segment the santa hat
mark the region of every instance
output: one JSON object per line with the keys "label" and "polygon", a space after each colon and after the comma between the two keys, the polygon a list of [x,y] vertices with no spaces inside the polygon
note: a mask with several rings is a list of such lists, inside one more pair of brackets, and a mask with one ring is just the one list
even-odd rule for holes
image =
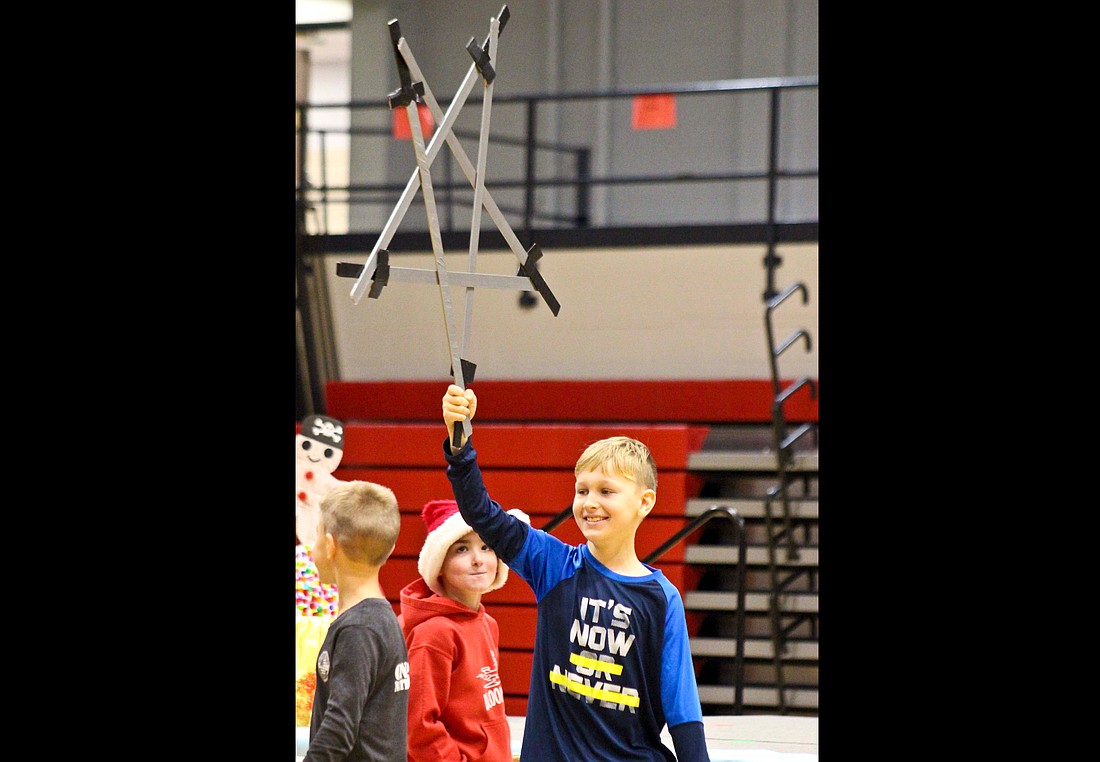
{"label": "santa hat", "polygon": [[[454,500],[434,500],[428,502],[424,507],[421,515],[427,527],[428,534],[418,558],[418,571],[432,591],[440,595],[445,595],[444,589],[439,580],[441,569],[448,550],[453,543],[473,530],[463,519]],[[498,559],[497,573],[493,583],[486,592],[498,589],[505,584],[508,574],[508,566]],[[518,509],[512,509],[507,512],[530,524],[529,515]]]}

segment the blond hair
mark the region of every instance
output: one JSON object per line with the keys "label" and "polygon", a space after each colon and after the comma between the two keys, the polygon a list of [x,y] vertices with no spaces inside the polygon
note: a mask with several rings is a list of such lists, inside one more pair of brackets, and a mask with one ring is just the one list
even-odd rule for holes
{"label": "blond hair", "polygon": [[652,456],[647,446],[638,440],[624,436],[614,436],[591,443],[581,455],[576,464],[574,472],[576,477],[582,472],[606,468],[623,477],[634,481],[644,488],[656,490],[657,484],[657,469]]}
{"label": "blond hair", "polygon": [[353,480],[342,482],[334,487],[322,500],[320,506],[324,530],[336,539],[348,557],[354,561],[380,566],[386,561],[395,546],[400,527],[400,514],[397,500],[391,489],[368,481]]}

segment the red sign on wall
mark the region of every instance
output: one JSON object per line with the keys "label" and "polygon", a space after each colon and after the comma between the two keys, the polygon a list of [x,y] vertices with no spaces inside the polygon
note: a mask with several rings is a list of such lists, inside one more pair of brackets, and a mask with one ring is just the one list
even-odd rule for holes
{"label": "red sign on wall", "polygon": [[677,121],[675,96],[671,94],[636,95],[633,100],[632,115],[632,127],[636,130],[675,128]]}
{"label": "red sign on wall", "polygon": [[[398,140],[411,140],[412,136],[406,107],[401,107],[392,111],[392,127],[393,137]],[[434,131],[434,119],[429,108],[426,104],[420,103],[417,107],[421,130],[425,141],[429,140]]]}

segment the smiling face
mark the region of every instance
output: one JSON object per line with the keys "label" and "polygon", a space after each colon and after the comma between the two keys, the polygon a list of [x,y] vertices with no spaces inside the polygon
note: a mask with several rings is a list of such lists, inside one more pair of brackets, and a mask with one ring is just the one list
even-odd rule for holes
{"label": "smiling face", "polygon": [[496,580],[498,565],[498,560],[494,551],[482,541],[476,532],[470,531],[450,545],[440,570],[440,578],[447,596],[463,603],[472,609],[477,610],[482,594],[486,593]]}
{"label": "smiling face", "polygon": [[300,469],[311,469],[331,473],[335,471],[341,461],[343,450],[315,439],[310,438],[300,434],[296,434],[296,457]]}
{"label": "smiling face", "polygon": [[573,515],[584,537],[596,547],[617,545],[627,541],[632,542],[638,526],[655,502],[655,491],[643,487],[633,480],[608,470],[604,465],[577,473],[573,506]]}

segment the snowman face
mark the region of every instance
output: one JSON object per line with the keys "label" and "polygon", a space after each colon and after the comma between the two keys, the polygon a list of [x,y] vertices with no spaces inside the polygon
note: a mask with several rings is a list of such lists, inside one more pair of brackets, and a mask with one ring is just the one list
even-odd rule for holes
{"label": "snowman face", "polygon": [[296,438],[296,456],[300,466],[333,473],[341,461],[343,450],[297,433]]}

